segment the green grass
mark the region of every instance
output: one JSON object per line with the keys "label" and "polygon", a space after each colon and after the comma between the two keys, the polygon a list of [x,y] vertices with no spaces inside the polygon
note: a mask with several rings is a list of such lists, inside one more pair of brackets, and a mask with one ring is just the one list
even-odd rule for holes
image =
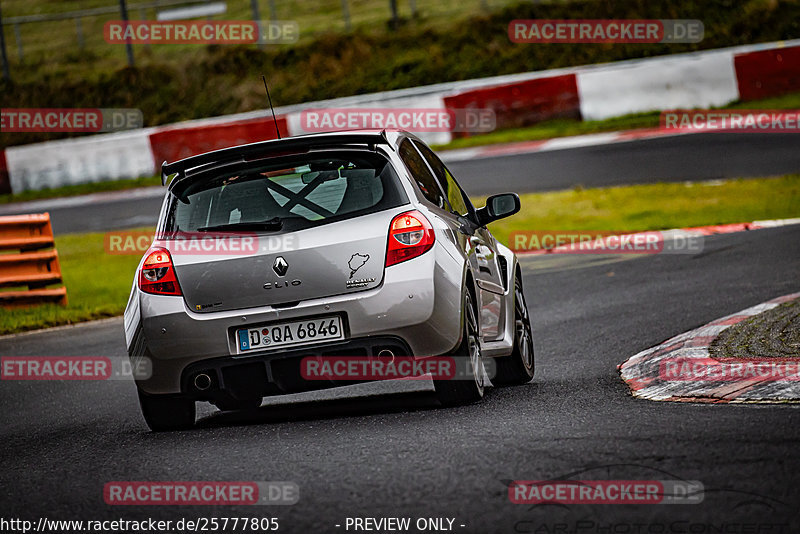
{"label": "green grass", "polygon": [[[551,230],[583,230],[636,231],[653,230],[800,217],[800,173],[781,177],[745,179],[707,182],[665,183],[594,189],[582,189],[521,195],[522,211],[515,216],[492,223],[489,228],[499,241],[507,245],[512,231]],[[475,205],[483,205],[483,199],[474,199]]]}
{"label": "green grass", "polygon": [[64,283],[67,288],[68,306],[45,305],[23,309],[7,310],[0,309],[0,334],[4,334],[116,316],[124,311],[136,268],[142,255],[113,255],[105,253],[103,232],[57,236],[55,242],[59,257]]}
{"label": "green grass", "polygon": [[[507,243],[510,232],[523,230],[653,230],[781,218],[800,217],[800,173],[773,178],[728,180],[723,182],[711,182],[641,185],[610,188],[576,190],[522,195],[522,211],[513,217],[492,223],[489,228],[501,242]],[[105,253],[102,233],[58,236],[56,242],[69,301],[68,307],[49,305],[22,310],[0,311],[0,334],[4,334],[119,315],[124,310],[140,255],[110,255]],[[482,205],[484,199],[476,198],[474,204]]]}
{"label": "green grass", "polygon": [[[634,114],[597,121],[582,121],[571,119],[549,120],[529,127],[501,130],[489,133],[456,139],[446,145],[435,145],[433,149],[444,150],[495,144],[539,140],[560,137],[604,132],[658,127],[660,123],[660,112],[655,112]],[[714,109],[800,109],[800,91],[777,97],[747,102],[734,102]]]}
{"label": "green grass", "polygon": [[[118,0],[3,0],[3,18],[38,14],[54,14],[96,8],[118,8],[112,13],[81,18],[81,23],[84,40],[83,52],[78,47],[78,37],[74,20],[28,23],[20,25],[19,30],[23,51],[23,61],[19,58],[15,30],[6,25],[6,40],[11,68],[22,77],[28,76],[29,66],[37,65],[46,72],[73,74],[81,71],[93,77],[101,72],[118,69],[126,63],[125,46],[107,44],[104,40],[103,28],[106,21],[119,19]],[[277,19],[297,21],[300,31],[300,43],[308,44],[320,35],[347,32],[341,0],[271,0],[275,6]],[[515,2],[512,0],[416,0],[417,12],[414,19],[409,2],[398,1],[398,13],[402,23],[408,24],[412,20],[430,25],[453,22],[481,12],[483,8],[496,9]],[[388,0],[348,0],[351,29],[385,33],[389,31],[390,8]],[[184,60],[203,52],[204,47],[196,45],[154,44],[147,46],[134,44],[134,52],[137,63],[143,65],[158,63],[178,64]],[[226,14],[213,16],[211,20],[251,20],[253,16],[250,0],[228,0]],[[128,9],[131,20],[155,20],[158,11],[166,8]],[[260,18],[265,21],[271,18],[269,2],[259,0]],[[137,3],[154,3],[128,1],[129,5]]]}

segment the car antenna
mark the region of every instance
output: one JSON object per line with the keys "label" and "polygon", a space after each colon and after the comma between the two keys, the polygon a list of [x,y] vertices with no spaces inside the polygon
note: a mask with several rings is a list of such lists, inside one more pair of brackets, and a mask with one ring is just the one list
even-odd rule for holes
{"label": "car antenna", "polygon": [[279,140],[281,137],[279,130],[277,121],[271,99],[266,79],[264,75],[262,75],[262,78],[268,99],[268,101],[272,114],[273,119],[275,126],[277,137]]}

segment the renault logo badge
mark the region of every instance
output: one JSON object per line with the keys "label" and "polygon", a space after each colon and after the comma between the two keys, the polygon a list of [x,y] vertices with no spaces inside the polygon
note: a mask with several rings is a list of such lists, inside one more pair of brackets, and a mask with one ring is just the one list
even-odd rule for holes
{"label": "renault logo badge", "polygon": [[275,259],[272,267],[274,272],[279,276],[283,276],[287,273],[289,266],[285,259],[281,255]]}

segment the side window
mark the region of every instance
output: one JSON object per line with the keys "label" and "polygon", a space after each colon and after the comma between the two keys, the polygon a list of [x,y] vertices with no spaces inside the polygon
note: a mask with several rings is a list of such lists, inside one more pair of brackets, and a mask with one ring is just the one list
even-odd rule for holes
{"label": "side window", "polygon": [[439,182],[446,195],[448,200],[454,211],[463,216],[467,216],[471,213],[469,201],[463,194],[455,179],[441,161],[428,147],[421,143],[416,142],[414,143],[430,166],[434,171]]}
{"label": "side window", "polygon": [[440,208],[447,209],[447,203],[438,186],[435,178],[426,164],[424,159],[420,155],[408,139],[404,139],[399,148],[399,154],[404,163],[426,199]]}

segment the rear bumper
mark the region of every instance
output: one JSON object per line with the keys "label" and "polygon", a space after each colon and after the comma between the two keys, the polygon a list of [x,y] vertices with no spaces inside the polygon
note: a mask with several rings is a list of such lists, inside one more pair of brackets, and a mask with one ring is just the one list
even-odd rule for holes
{"label": "rear bumper", "polygon": [[[129,306],[139,317],[141,343],[128,342],[131,357],[146,356],[152,360],[152,377],[137,384],[143,392],[150,394],[173,394],[186,392],[184,378],[188,369],[196,372],[207,362],[224,367],[226,362],[270,362],[285,353],[314,353],[332,343],[288,348],[284,350],[239,354],[235,332],[240,328],[313,316],[340,315],[345,323],[346,342],[394,338],[405,347],[409,355],[427,356],[445,354],[460,342],[463,268],[438,246],[429,253],[386,269],[383,282],[379,287],[361,292],[304,301],[291,308],[260,307],[232,312],[196,313],[187,307],[182,298],[147,294],[134,289],[137,306]],[[266,371],[271,382],[277,381],[275,367],[270,363]]]}
{"label": "rear bumper", "polygon": [[[289,349],[282,351],[262,352],[241,357],[230,356],[199,361],[186,367],[181,376],[181,393],[194,399],[211,401],[228,398],[238,400],[322,389],[356,383],[331,380],[306,380],[303,376],[302,367],[304,358],[313,357],[320,358],[342,356],[377,357],[383,351],[389,351],[396,356],[410,355],[410,349],[401,338],[382,336],[348,340],[318,345],[303,349]],[[198,387],[195,380],[198,375],[204,375],[210,378],[208,387]]]}

